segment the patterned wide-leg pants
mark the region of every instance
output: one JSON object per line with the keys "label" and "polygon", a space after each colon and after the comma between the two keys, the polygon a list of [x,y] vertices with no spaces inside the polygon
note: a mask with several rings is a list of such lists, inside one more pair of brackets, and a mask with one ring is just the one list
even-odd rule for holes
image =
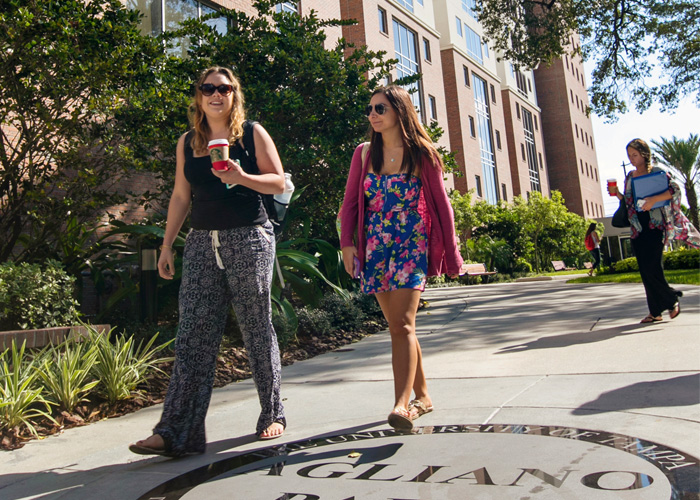
{"label": "patterned wide-leg pants", "polygon": [[183,272],[179,298],[179,328],[175,345],[175,361],[161,419],[154,429],[154,433],[161,435],[170,454],[177,456],[190,453],[203,453],[206,445],[205,420],[212,392],[217,357],[227,317],[228,305],[232,304],[238,319],[262,409],[255,431],[260,433],[274,422],[284,420],[284,410],[280,399],[281,367],[279,348],[271,320],[270,288],[272,279],[275,249],[273,228],[269,222],[262,226],[251,226],[218,231],[192,230],[187,237],[184,253]]}

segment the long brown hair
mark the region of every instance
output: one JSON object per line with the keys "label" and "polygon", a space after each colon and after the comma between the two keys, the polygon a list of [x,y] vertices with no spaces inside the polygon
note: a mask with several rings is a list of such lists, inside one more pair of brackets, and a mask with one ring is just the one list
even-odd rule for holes
{"label": "long brown hair", "polygon": [[[378,87],[371,96],[381,93],[385,95],[393,109],[397,113],[404,150],[403,158],[400,171],[410,176],[418,169],[419,173],[422,166],[422,157],[432,158],[431,164],[442,172],[443,166],[442,161],[432,141],[421,124],[419,118],[409,94],[405,89],[396,85],[390,85],[386,87]],[[373,172],[378,175],[381,171],[383,162],[383,141],[381,133],[377,133],[370,127],[370,152]]]}
{"label": "long brown hair", "polygon": [[627,144],[626,149],[629,148],[635,149],[645,160],[646,167],[647,171],[651,169],[651,160],[652,156],[650,147],[647,142],[639,138],[635,138]]}
{"label": "long brown hair", "polygon": [[228,140],[232,144],[240,138],[243,134],[243,122],[245,121],[244,98],[239,81],[230,69],[223,67],[215,66],[207,69],[202,73],[195,86],[195,94],[191,103],[188,109],[188,116],[190,124],[195,132],[192,142],[192,148],[198,154],[206,154],[208,141],[211,131],[201,104],[203,97],[199,88],[210,75],[216,73],[222,74],[230,81],[233,88],[233,101],[231,110],[228,120],[229,135]]}

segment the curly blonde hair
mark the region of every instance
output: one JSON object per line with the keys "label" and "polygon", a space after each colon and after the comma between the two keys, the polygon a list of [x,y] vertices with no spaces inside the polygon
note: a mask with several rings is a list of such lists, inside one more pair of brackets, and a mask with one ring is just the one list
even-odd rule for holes
{"label": "curly blonde hair", "polygon": [[228,141],[232,144],[242,137],[243,133],[243,122],[245,121],[244,98],[239,81],[230,69],[218,66],[214,66],[207,69],[202,73],[195,86],[195,94],[191,103],[188,109],[188,116],[191,127],[195,132],[194,137],[191,144],[194,151],[198,154],[206,154],[209,138],[211,131],[205,114],[202,108],[202,94],[199,88],[211,74],[218,73],[226,77],[230,82],[233,88],[233,103],[228,123],[229,133]]}

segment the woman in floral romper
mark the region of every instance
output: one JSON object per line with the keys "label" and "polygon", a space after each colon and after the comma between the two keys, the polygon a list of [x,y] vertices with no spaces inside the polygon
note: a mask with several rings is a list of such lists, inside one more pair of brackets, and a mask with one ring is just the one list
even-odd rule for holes
{"label": "woman in floral romper", "polygon": [[392,85],[375,91],[366,110],[370,124],[370,142],[356,148],[347,182],[341,217],[341,244],[345,270],[352,275],[360,275],[362,292],[375,295],[388,322],[392,341],[392,361],[395,395],[393,408],[387,422],[396,429],[412,429],[414,419],[433,410],[433,404],[427,389],[420,346],[415,333],[415,321],[421,293],[424,289],[427,277],[445,274],[456,277],[462,272],[463,263],[456,241],[453,214],[442,179],[442,164],[438,153],[424,130],[408,93],[403,88]]}

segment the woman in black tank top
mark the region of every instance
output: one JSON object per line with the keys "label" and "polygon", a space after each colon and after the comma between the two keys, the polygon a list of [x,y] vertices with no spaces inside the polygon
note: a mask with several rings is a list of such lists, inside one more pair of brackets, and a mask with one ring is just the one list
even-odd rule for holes
{"label": "woman in black tank top", "polygon": [[[282,164],[274,144],[268,133],[258,123],[252,128],[258,171],[249,173],[236,159],[240,158],[239,141],[243,136],[244,101],[239,82],[228,68],[214,67],[206,70],[197,83],[189,114],[192,129],[178,140],[175,184],[170,200],[165,234],[158,263],[159,275],[166,280],[175,276],[173,243],[191,209],[191,227],[185,247],[179,300],[180,310],[179,326],[175,347],[175,362],[161,419],[150,437],[129,446],[134,453],[178,456],[205,452],[204,421],[211,396],[217,355],[229,308],[233,305],[243,335],[262,409],[255,432],[261,440],[281,437],[286,425],[280,394],[281,366],[276,336],[271,321],[270,290],[275,247],[273,231],[261,201],[260,194],[278,194],[283,192],[285,182]],[[227,139],[231,145],[227,170],[213,170],[206,145],[213,139]]]}

